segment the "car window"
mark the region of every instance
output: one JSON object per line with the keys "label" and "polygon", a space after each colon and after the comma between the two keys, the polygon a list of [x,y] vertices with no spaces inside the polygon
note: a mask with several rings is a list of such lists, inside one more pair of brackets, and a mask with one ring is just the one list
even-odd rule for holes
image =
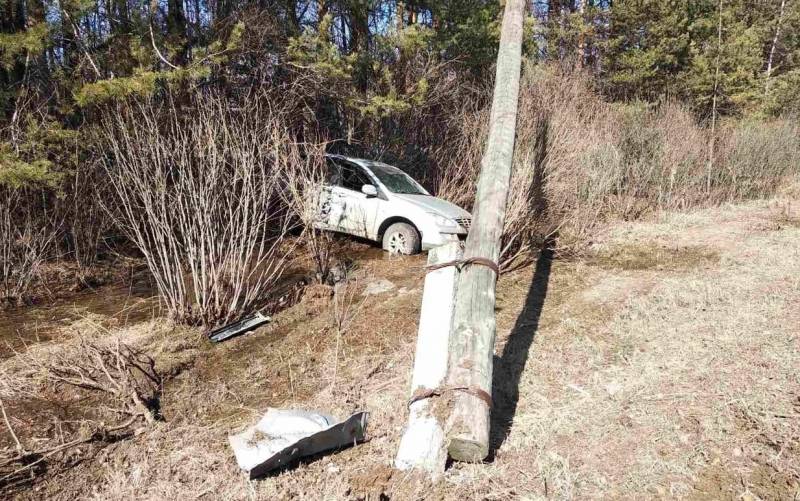
{"label": "car window", "polygon": [[325,182],[332,186],[336,186],[340,185],[341,179],[341,170],[338,164],[331,158],[326,158],[327,168],[326,177]]}
{"label": "car window", "polygon": [[412,178],[399,169],[385,164],[377,163],[371,163],[370,167],[373,173],[387,189],[394,193],[401,194],[415,194],[426,195],[428,194],[421,185],[420,185]]}
{"label": "car window", "polygon": [[341,171],[341,181],[340,186],[351,190],[360,192],[364,184],[373,184],[372,180],[368,177],[361,167],[348,162],[346,163],[340,163]]}

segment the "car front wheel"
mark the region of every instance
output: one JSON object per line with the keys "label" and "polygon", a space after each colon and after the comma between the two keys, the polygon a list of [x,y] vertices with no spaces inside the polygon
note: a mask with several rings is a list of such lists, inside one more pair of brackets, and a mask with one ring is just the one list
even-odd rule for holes
{"label": "car front wheel", "polygon": [[384,233],[382,243],[383,249],[393,254],[399,254],[408,255],[420,253],[420,235],[414,227],[406,223],[393,223]]}

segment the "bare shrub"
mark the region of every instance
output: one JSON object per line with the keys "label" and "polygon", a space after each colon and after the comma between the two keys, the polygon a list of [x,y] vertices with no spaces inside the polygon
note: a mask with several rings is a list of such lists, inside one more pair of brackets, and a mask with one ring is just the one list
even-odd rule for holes
{"label": "bare shrub", "polygon": [[[557,246],[561,252],[579,252],[595,238],[608,219],[635,219],[655,210],[711,205],[740,199],[770,196],[787,178],[800,173],[800,138],[797,125],[787,121],[742,123],[733,121],[719,128],[717,142],[719,146],[710,182],[706,185],[708,130],[700,125],[687,108],[671,101],[655,107],[641,103],[622,105],[606,103],[592,90],[590,78],[581,72],[546,66],[526,67],[521,87],[514,166],[503,238],[503,266],[531,258],[530,248],[557,234]],[[467,208],[471,207],[486,133],[488,110],[467,103],[446,126],[450,140],[447,145],[431,149],[437,169],[437,194]]]}
{"label": "bare shrub", "polygon": [[[37,473],[46,471],[43,465],[59,454],[88,443],[112,440],[128,434],[136,422],[154,423],[159,417],[159,400],[161,392],[161,379],[155,368],[155,362],[144,353],[120,341],[105,342],[82,338],[78,341],[50,349],[36,349],[17,354],[11,362],[12,370],[5,363],[2,369],[11,384],[0,386],[0,415],[9,434],[13,438],[14,446],[0,449],[0,488],[32,480]],[[42,430],[31,430],[28,438],[16,433],[2,399],[22,401],[31,396],[40,398],[56,394],[65,403],[71,397],[80,399],[97,398],[92,414],[76,421],[54,423],[50,428],[54,436],[46,437],[36,436]]]}
{"label": "bare shrub", "polygon": [[284,145],[283,154],[279,157],[283,174],[285,186],[282,192],[289,211],[298,221],[302,228],[301,240],[305,245],[315,266],[315,279],[322,284],[329,282],[334,259],[334,238],[332,233],[316,228],[321,221],[325,192],[324,184],[327,172],[324,142],[299,144],[289,143]]}
{"label": "bare shrub", "polygon": [[443,125],[447,130],[448,141],[444,144],[434,148],[431,155],[439,166],[433,184],[434,191],[437,195],[463,207],[470,208],[474,201],[475,184],[479,173],[484,146],[487,138],[489,109],[481,108],[475,103],[467,102]]}
{"label": "bare shrub", "polygon": [[331,322],[336,338],[334,354],[334,365],[331,386],[335,386],[338,372],[340,348],[343,336],[350,327],[352,323],[362,308],[366,299],[366,296],[359,297],[359,286],[358,281],[340,283],[334,288],[334,292],[332,297]]}
{"label": "bare shrub", "polygon": [[112,222],[107,211],[103,208],[103,203],[111,197],[109,181],[104,169],[98,162],[94,161],[80,162],[69,180],[68,192],[64,200],[65,224],[68,237],[69,250],[78,267],[78,281],[84,281],[88,270],[96,261],[102,237],[112,226]]}
{"label": "bare shrub", "polygon": [[800,126],[795,122],[787,120],[774,120],[767,122],[735,122],[724,126],[720,137],[718,163],[713,172],[712,186],[721,192],[720,198],[731,200],[764,197],[774,193],[788,178],[800,172]]}
{"label": "bare shrub", "polygon": [[29,378],[32,383],[49,387],[56,393],[72,388],[102,395],[111,413],[129,424],[139,419],[151,424],[158,419],[159,399],[161,391],[161,379],[155,369],[155,362],[147,354],[124,343],[117,339],[111,342],[99,342],[83,338],[64,349],[43,353],[27,351],[17,356],[24,367],[22,375]]}
{"label": "bare shrub", "polygon": [[105,165],[118,200],[115,212],[117,222],[143,254],[170,315],[178,321],[205,324],[224,323],[253,308],[278,280],[284,270],[288,254],[284,238],[291,222],[285,210],[280,191],[280,167],[284,161],[285,145],[293,143],[284,126],[281,113],[264,101],[253,97],[242,107],[231,106],[224,98],[213,95],[196,95],[185,108],[174,104],[140,103],[105,117],[104,135],[110,154]]}
{"label": "bare shrub", "polygon": [[0,185],[0,299],[13,303],[23,303],[37,276],[41,265],[49,255],[56,237],[58,224],[42,199],[44,195],[35,190],[9,187]]}
{"label": "bare shrub", "polygon": [[695,119],[687,109],[679,104],[670,102],[660,108],[654,127],[660,132],[661,145],[659,162],[661,166],[657,191],[651,194],[660,208],[681,209],[689,207],[698,203],[697,198],[706,195],[703,177],[707,155],[708,131],[699,127]]}

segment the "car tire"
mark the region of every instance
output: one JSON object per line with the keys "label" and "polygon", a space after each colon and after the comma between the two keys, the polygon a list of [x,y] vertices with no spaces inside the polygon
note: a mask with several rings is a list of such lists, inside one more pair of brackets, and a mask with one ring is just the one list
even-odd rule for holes
{"label": "car tire", "polygon": [[391,253],[396,254],[409,255],[420,253],[420,236],[416,229],[411,225],[406,223],[394,223],[387,228],[383,235],[382,244],[383,249]]}

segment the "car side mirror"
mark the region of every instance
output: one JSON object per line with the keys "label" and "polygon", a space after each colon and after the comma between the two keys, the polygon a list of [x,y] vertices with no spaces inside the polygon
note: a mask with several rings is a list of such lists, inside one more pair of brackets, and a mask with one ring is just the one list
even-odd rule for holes
{"label": "car side mirror", "polygon": [[378,194],[377,189],[374,185],[368,184],[364,184],[361,189],[362,193],[366,195],[368,197],[376,197]]}

